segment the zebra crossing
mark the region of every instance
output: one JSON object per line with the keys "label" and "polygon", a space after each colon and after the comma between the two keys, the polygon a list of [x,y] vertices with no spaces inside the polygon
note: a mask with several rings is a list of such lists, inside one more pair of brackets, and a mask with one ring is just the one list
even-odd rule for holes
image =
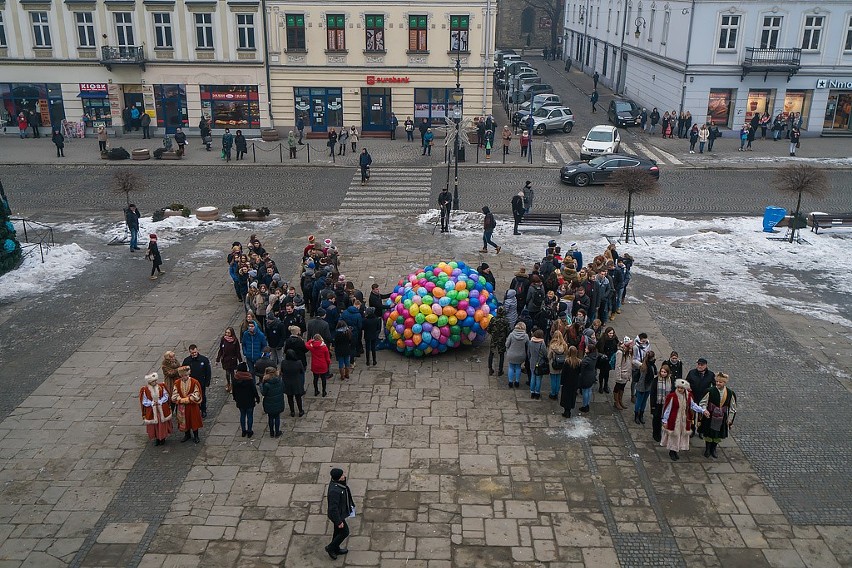
{"label": "zebra crossing", "polygon": [[[649,146],[639,142],[632,141],[628,143],[621,141],[619,153],[622,153],[645,157],[653,160],[660,164],[682,165],[685,163],[670,153],[653,146]],[[554,152],[546,152],[546,161],[549,163],[563,163],[580,160],[580,149],[581,143],[574,141],[557,141],[552,144]]]}
{"label": "zebra crossing", "polygon": [[428,167],[384,167],[370,169],[370,180],[362,185],[360,169],[356,169],[348,189],[340,206],[339,213],[350,215],[372,215],[386,213],[397,213],[403,210],[409,213],[423,213],[429,208],[432,185],[432,169]]}

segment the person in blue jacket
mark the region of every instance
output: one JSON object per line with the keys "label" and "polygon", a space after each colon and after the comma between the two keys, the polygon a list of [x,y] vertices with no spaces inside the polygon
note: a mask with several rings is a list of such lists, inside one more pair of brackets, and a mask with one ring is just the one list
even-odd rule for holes
{"label": "person in blue jacket", "polygon": [[253,321],[248,324],[247,330],[242,334],[242,343],[243,355],[247,363],[248,368],[250,372],[254,373],[255,362],[261,358],[263,351],[268,345],[265,335],[257,327],[256,323]]}
{"label": "person in blue jacket", "polygon": [[341,319],[346,322],[348,326],[352,329],[352,341],[354,349],[350,357],[351,366],[354,366],[354,359],[359,356],[363,351],[362,333],[363,325],[363,317],[360,310],[362,304],[356,299],[355,303],[342,312]]}

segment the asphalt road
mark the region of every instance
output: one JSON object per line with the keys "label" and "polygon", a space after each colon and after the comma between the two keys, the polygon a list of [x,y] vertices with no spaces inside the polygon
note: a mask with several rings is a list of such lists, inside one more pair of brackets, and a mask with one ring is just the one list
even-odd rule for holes
{"label": "asphalt road", "polygon": [[[145,213],[177,201],[191,208],[213,204],[225,209],[240,203],[268,206],[274,213],[299,212],[337,212],[354,174],[350,167],[269,167],[234,166],[219,169],[207,166],[181,166],[144,170],[146,189],[134,198]],[[703,215],[760,215],[768,204],[792,208],[795,200],[772,189],[773,170],[708,170],[663,168],[658,194],[639,196],[635,204],[637,213]],[[536,191],[534,208],[539,211],[620,215],[626,206],[626,197],[603,186],[576,188],[562,184],[558,179],[558,168],[505,168],[466,166],[460,170],[460,200],[463,210],[477,210],[488,204],[497,213],[509,213],[511,196],[530,179]],[[0,165],[0,174],[15,214],[35,217],[50,211],[89,214],[120,209],[125,199],[111,191],[114,168],[106,166],[59,166],[45,165],[26,168]],[[828,197],[820,201],[806,198],[803,203],[805,210],[852,211],[852,177],[843,170],[826,170],[833,189]],[[438,166],[432,170],[433,204],[447,181],[446,168]],[[400,178],[400,191],[404,191],[406,181]]]}

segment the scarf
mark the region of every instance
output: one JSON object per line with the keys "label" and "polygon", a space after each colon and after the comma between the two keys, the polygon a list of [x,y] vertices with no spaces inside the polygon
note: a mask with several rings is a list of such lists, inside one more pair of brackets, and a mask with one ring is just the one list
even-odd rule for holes
{"label": "scarf", "polygon": [[233,336],[224,336],[223,339],[228,342],[231,343],[235,341],[235,337]]}

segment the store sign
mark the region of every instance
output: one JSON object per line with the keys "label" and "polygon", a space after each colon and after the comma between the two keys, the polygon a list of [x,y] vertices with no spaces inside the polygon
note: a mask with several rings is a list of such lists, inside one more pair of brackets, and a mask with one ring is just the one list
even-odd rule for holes
{"label": "store sign", "polygon": [[82,83],[78,85],[81,93],[93,92],[102,93],[108,91],[108,84],[104,83]]}
{"label": "store sign", "polygon": [[848,81],[828,79],[818,79],[816,87],[818,89],[843,89],[852,90],[852,81]]}
{"label": "store sign", "polygon": [[403,77],[391,76],[386,77],[369,75],[366,78],[366,83],[369,85],[373,85],[379,83],[400,83],[407,84],[410,80],[408,76]]}
{"label": "store sign", "polygon": [[212,100],[248,100],[248,94],[245,92],[212,92],[211,95]]}

